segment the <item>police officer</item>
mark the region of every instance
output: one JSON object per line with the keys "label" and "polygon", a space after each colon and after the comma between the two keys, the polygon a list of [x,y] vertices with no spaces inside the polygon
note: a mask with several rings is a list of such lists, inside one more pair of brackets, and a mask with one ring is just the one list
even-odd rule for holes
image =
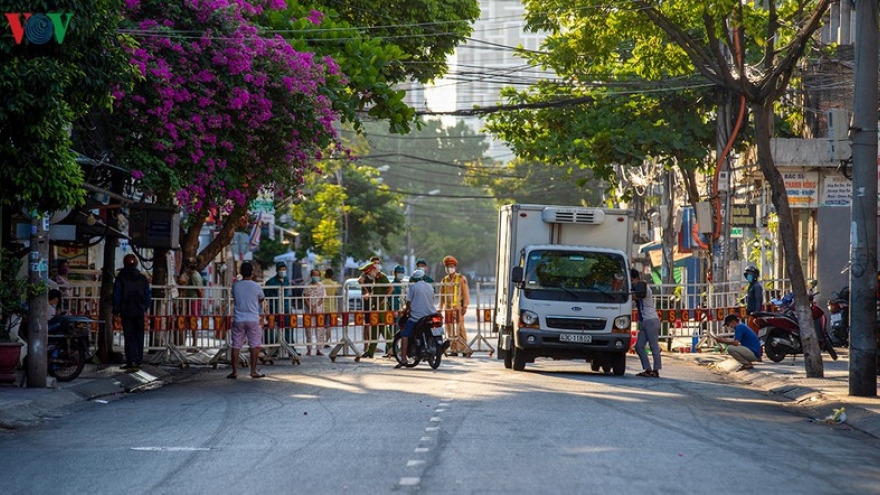
{"label": "police officer", "polygon": [[465,276],[457,271],[457,260],[450,255],[443,258],[446,275],[441,281],[440,302],[440,311],[451,312],[451,318],[446,318],[446,332],[450,339],[450,355],[455,356],[460,352],[466,357],[470,357],[473,351],[468,345],[466,331],[464,323],[464,316],[469,305],[469,293],[468,282]]}

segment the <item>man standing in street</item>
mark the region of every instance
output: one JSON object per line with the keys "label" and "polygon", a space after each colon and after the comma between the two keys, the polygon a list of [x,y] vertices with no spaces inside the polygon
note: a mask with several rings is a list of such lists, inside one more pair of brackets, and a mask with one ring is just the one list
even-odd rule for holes
{"label": "man standing in street", "polygon": [[747,326],[753,330],[757,334],[759,329],[754,320],[753,314],[763,310],[763,288],[758,279],[760,272],[755,266],[748,266],[744,272],[744,276],[748,283],[746,298],[746,313],[748,317]]}
{"label": "man standing in street", "polygon": [[[380,271],[380,265],[374,261],[371,262],[361,267],[363,274],[359,281],[363,290],[368,294],[365,306],[365,310],[369,312],[384,312],[387,307],[387,297],[391,290],[390,281],[386,275]],[[365,334],[364,354],[360,357],[369,358],[373,358],[377,347],[379,334],[384,333],[385,325],[370,325],[368,324],[364,326]],[[380,314],[380,319],[384,316]]]}
{"label": "man standing in street", "polygon": [[253,281],[253,265],[249,262],[243,262],[239,270],[242,280],[235,282],[232,287],[232,293],[234,304],[232,331],[232,372],[226,378],[237,379],[240,352],[246,338],[249,348],[250,374],[251,378],[261,378],[266,376],[257,371],[257,363],[262,344],[261,340],[262,334],[260,321],[261,307],[264,300],[264,294],[260,285]]}
{"label": "man standing in street", "polygon": [[[661,368],[661,352],[659,344],[659,335],[661,324],[653,299],[653,294],[648,284],[641,280],[641,273],[633,267],[630,272],[633,289],[634,303],[637,311],[638,325],[639,332],[635,346],[635,350],[641,362],[643,369],[637,376],[644,377],[659,377],[659,372]],[[645,348],[646,343],[650,347],[653,358],[654,366],[652,370]]]}
{"label": "man standing in street", "polygon": [[427,263],[425,259],[416,259],[415,266],[415,270],[421,270],[426,274],[423,278],[424,281],[429,284],[433,284],[435,282],[434,279],[427,275],[428,272],[427,267]]}
{"label": "man standing in street", "polygon": [[289,311],[289,300],[285,300],[286,293],[285,288],[289,286],[290,282],[287,273],[287,265],[281,261],[276,264],[276,274],[264,283],[264,295],[269,304],[269,314],[278,314],[282,308],[281,301],[284,300],[283,313],[288,315]]}
{"label": "man standing in street", "polygon": [[450,355],[456,356],[460,351],[464,357],[471,357],[473,350],[468,346],[467,335],[464,323],[464,317],[469,305],[469,290],[467,278],[457,271],[457,261],[452,255],[444,257],[443,261],[446,271],[446,275],[441,281],[440,304],[440,311],[444,313],[446,332],[451,342]]}
{"label": "man standing in street", "polygon": [[[337,301],[339,289],[339,285],[334,279],[335,273],[331,268],[327,268],[324,272],[322,281],[320,282],[324,285],[326,297],[324,310],[329,314],[329,318],[334,318],[338,311],[339,306]],[[329,326],[325,330],[325,343],[324,348],[330,348],[329,342],[333,340],[332,339],[331,331],[333,327]]]}
{"label": "man standing in street", "polygon": [[123,259],[123,267],[114,281],[113,300],[113,315],[120,316],[124,339],[124,350],[126,363],[121,368],[131,372],[139,370],[143,360],[143,353],[145,334],[145,325],[144,318],[151,305],[151,289],[147,279],[137,268],[139,259],[133,254],[127,254]]}

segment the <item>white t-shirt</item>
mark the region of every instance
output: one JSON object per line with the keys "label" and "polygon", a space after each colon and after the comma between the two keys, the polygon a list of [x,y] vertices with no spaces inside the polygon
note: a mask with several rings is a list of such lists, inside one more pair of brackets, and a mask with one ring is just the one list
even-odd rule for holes
{"label": "white t-shirt", "polygon": [[[646,294],[645,298],[641,300],[641,311],[643,320],[655,319],[659,319],[659,318],[653,298],[653,294],[649,284],[646,284]],[[638,309],[639,299],[635,298],[633,300],[633,307]]]}
{"label": "white t-shirt", "polygon": [[232,294],[234,301],[234,311],[233,322],[260,322],[261,302],[264,297],[263,290],[261,286],[252,280],[242,280],[234,283],[232,287]]}

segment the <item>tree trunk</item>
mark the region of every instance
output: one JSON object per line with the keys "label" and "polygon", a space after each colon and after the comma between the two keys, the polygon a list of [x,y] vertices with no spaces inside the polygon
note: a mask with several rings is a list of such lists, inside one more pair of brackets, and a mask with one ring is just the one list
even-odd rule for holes
{"label": "tree trunk", "polygon": [[207,210],[200,212],[185,234],[181,249],[186,259],[196,257],[196,270],[202,270],[226,247],[231,243],[242,218],[247,213],[244,206],[236,206],[225,218],[222,225],[216,235],[202,252],[198,252],[199,244],[199,234],[207,216]]}
{"label": "tree trunk", "polygon": [[[100,327],[97,345],[97,353],[101,363],[107,364],[113,362],[113,295],[115,279],[116,253],[117,243],[105,238],[103,250],[103,264],[100,291],[101,296],[99,310],[100,319],[105,323]],[[115,229],[117,224],[115,211],[110,211],[105,220],[108,226]]]}
{"label": "tree trunk", "polygon": [[769,101],[763,104],[754,103],[752,106],[754,113],[758,158],[758,163],[771,188],[771,200],[775,207],[779,222],[779,230],[787,272],[792,284],[797,318],[800,323],[800,332],[804,350],[804,363],[807,378],[824,378],[824,370],[816,333],[813,324],[812,313],[797,244],[794,222],[782,175],[776,167],[773,159],[770,141],[771,132],[770,128],[773,117],[773,102]]}

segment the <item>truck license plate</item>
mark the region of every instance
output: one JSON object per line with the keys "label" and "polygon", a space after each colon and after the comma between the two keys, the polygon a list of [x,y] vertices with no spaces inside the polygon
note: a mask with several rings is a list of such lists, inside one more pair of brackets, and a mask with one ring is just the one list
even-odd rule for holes
{"label": "truck license plate", "polygon": [[592,342],[592,336],[584,334],[560,334],[560,342],[590,343]]}

